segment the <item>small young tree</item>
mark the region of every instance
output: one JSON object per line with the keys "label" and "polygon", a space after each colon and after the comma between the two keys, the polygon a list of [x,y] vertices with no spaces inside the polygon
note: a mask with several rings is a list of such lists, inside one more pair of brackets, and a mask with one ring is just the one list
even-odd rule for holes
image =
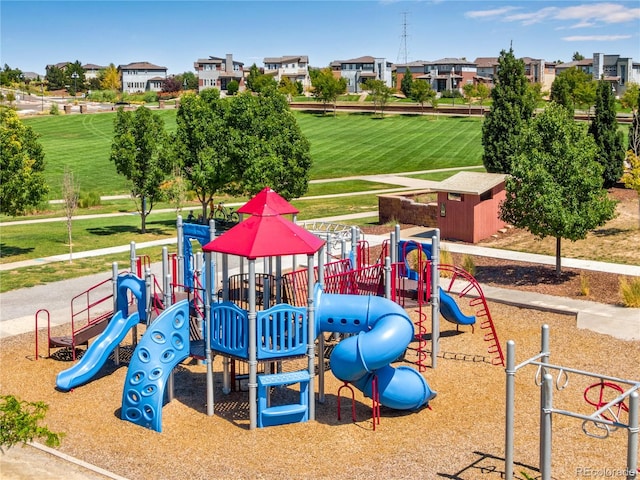
{"label": "small young tree", "polygon": [[561,274],[561,239],[577,240],[585,238],[588,232],[614,217],[615,211],[615,202],[609,199],[602,185],[602,167],[597,161],[597,148],[591,136],[571,118],[568,111],[562,106],[553,103],[542,112],[522,131],[522,146],[506,183],[507,197],[501,205],[500,216],[503,221],[528,230],[534,235],[541,238],[551,236],[556,238],[556,275]]}
{"label": "small young tree", "polygon": [[311,70],[310,73],[312,85],[312,95],[319,101],[323,103],[325,115],[328,104],[333,104],[334,108],[334,116],[335,114],[335,103],[339,95],[345,93],[347,89],[346,78],[335,78],[330,68],[326,68],[321,70]]}
{"label": "small young tree", "polygon": [[411,91],[411,97],[414,101],[418,102],[421,106],[421,113],[423,113],[425,103],[435,98],[436,92],[431,88],[430,84],[426,81],[419,80],[413,83]]}
{"label": "small young tree", "polygon": [[477,91],[475,86],[471,83],[468,83],[463,86],[463,93],[466,101],[467,101],[469,108],[469,115],[471,115],[471,107],[472,101],[475,96],[477,96]]}
{"label": "small young tree", "polygon": [[239,82],[236,80],[231,80],[227,85],[227,94],[231,96],[235,95],[238,93],[239,89]]}
{"label": "small young tree", "polygon": [[482,83],[479,83],[476,87],[476,94],[478,98],[481,109],[481,114],[482,116],[484,114],[483,110],[483,106],[486,99],[490,97],[491,92],[489,88],[486,84]]}
{"label": "small young tree", "polygon": [[78,206],[79,196],[79,184],[75,181],[73,172],[69,168],[65,168],[63,176],[62,192],[66,217],[67,230],[69,247],[69,263],[72,263],[73,246],[72,237],[72,218]]}
{"label": "small young tree", "polygon": [[632,151],[636,156],[640,156],[640,90],[637,96],[634,109],[632,123],[629,129],[628,136],[628,149]]}
{"label": "small young tree", "polygon": [[598,83],[594,118],[589,127],[589,132],[593,137],[598,148],[598,161],[603,167],[604,188],[609,188],[615,185],[621,178],[623,171],[623,165],[625,154],[623,135],[618,129],[618,123],[616,118],[615,99],[609,82],[600,79]]}
{"label": "small young tree", "polygon": [[369,90],[373,100],[374,106],[374,114],[379,107],[380,111],[380,117],[384,118],[384,110],[393,92],[391,88],[387,86],[383,80],[371,79],[365,82],[365,88]]}

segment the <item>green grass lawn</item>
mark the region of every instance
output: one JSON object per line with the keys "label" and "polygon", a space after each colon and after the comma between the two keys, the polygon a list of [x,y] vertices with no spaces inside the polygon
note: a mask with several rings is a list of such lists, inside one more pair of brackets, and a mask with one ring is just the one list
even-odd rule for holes
{"label": "green grass lawn", "polygon": [[[340,114],[336,116],[294,112],[302,130],[310,141],[313,166],[310,172],[310,179],[317,179],[380,173],[390,173],[481,164],[481,121],[477,119],[422,116],[400,116],[388,115],[383,119],[376,119],[370,114]],[[65,167],[69,167],[78,181],[82,192],[92,191],[102,195],[127,194],[127,181],[116,173],[114,164],[109,161],[115,113],[103,114],[47,116],[24,119],[24,123],[32,127],[38,134],[46,155],[45,177],[51,189],[49,199],[61,198],[61,184]],[[167,131],[175,131],[175,109],[157,111],[163,117]]]}

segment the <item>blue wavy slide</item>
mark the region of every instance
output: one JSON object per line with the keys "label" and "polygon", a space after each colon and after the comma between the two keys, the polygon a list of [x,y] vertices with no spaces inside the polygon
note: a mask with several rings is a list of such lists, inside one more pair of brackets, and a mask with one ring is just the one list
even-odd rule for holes
{"label": "blue wavy slide", "polygon": [[336,332],[357,334],[343,340],[334,349],[330,358],[331,370],[338,379],[351,383],[368,397],[372,395],[372,381],[375,374],[378,378],[378,390],[381,404],[397,410],[415,410],[425,405],[436,396],[420,373],[411,367],[403,366],[394,369],[390,364],[401,356],[414,337],[414,328],[412,322],[402,307],[384,297],[335,294],[328,294],[316,289],[316,322],[318,331]]}
{"label": "blue wavy slide", "polygon": [[60,390],[67,391],[77,386],[85,383],[95,376],[104,364],[110,354],[123,339],[129,330],[139,323],[139,313],[135,312],[127,317],[123,317],[122,312],[118,311],[112,318],[103,332],[90,345],[85,353],[77,363],[68,369],[61,372],[57,375],[56,385]]}
{"label": "blue wavy slide", "polygon": [[452,297],[441,288],[439,289],[440,299],[440,313],[449,322],[460,325],[471,325],[475,324],[476,320],[475,316],[468,316],[462,313],[458,305]]}

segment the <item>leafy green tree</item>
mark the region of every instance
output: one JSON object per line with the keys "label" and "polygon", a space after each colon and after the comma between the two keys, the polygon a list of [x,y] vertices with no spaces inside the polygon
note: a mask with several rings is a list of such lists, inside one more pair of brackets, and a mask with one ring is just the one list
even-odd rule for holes
{"label": "leafy green tree", "polygon": [[35,207],[46,197],[48,190],[44,177],[45,159],[44,151],[38,140],[38,136],[30,126],[25,126],[20,120],[14,110],[0,106],[0,212],[13,216],[24,214],[27,209]]}
{"label": "leafy green tree", "polygon": [[471,104],[473,99],[477,94],[476,86],[471,83],[468,83],[463,86],[463,92],[465,99],[467,102],[469,106],[469,116],[471,113]]}
{"label": "leafy green tree", "polygon": [[262,74],[258,77],[257,77],[253,84],[254,89],[253,91],[257,93],[264,93],[270,90],[276,90],[278,86],[277,82],[276,82],[275,78],[269,75]]}
{"label": "leafy green tree", "polygon": [[[188,71],[181,74],[181,83],[183,87],[183,90],[198,90],[199,86],[198,83],[198,79],[193,71]],[[186,88],[183,86],[186,80]]]}
{"label": "leafy green tree", "polygon": [[324,107],[324,113],[326,114],[327,104],[334,104],[334,116],[335,114],[335,103],[337,100],[338,96],[346,92],[347,88],[347,83],[345,78],[336,78],[329,67],[319,70],[311,70],[310,74],[312,86],[312,94],[316,99],[318,101],[322,102]]}
{"label": "leafy green tree", "polygon": [[628,108],[632,110],[636,110],[639,107],[638,100],[640,96],[640,84],[629,81],[623,94],[620,98],[620,103],[623,108]]}
{"label": "leafy green tree", "polygon": [[507,196],[501,207],[500,216],[502,220],[517,227],[526,229],[539,238],[556,237],[556,274],[561,275],[561,239],[577,240],[585,238],[588,232],[614,217],[616,203],[608,198],[602,182],[602,167],[597,160],[597,148],[591,136],[587,134],[581,125],[573,121],[566,109],[553,102],[544,112],[536,116],[522,131],[522,146],[513,164],[510,175],[506,181]]}
{"label": "leafy green tree", "polygon": [[413,83],[411,91],[411,98],[415,101],[421,105],[421,113],[423,113],[424,108],[424,104],[435,98],[436,93],[431,87],[427,81],[419,80]]}
{"label": "leafy green tree", "polygon": [[483,105],[486,100],[486,99],[490,97],[491,92],[489,88],[486,84],[482,83],[479,83],[476,87],[476,94],[478,98],[481,109],[481,114],[484,114],[483,109]]}
{"label": "leafy green tree", "polygon": [[231,99],[227,119],[227,131],[233,131],[235,142],[232,161],[239,183],[230,186],[232,192],[250,195],[256,194],[266,186],[271,187],[286,199],[298,198],[306,193],[308,186],[308,172],[311,166],[310,147],[309,143],[302,133],[294,117],[284,96],[276,91],[271,90],[258,96],[243,93]]}
{"label": "leafy green tree", "polygon": [[628,149],[632,151],[636,156],[640,156],[640,91],[639,91],[633,115],[632,123],[629,129],[628,136]]}
{"label": "leafy green tree", "polygon": [[233,152],[238,141],[237,134],[234,130],[229,129],[226,123],[228,103],[221,99],[217,89],[206,89],[199,95],[188,93],[182,97],[176,118],[176,132],[169,137],[170,147],[167,151],[174,165],[179,168],[183,176],[189,183],[202,207],[202,217],[207,219],[207,208],[216,193],[223,192],[225,187],[240,182],[239,170],[234,168],[233,159]]}
{"label": "leafy green tree", "polygon": [[615,185],[620,179],[622,175],[623,164],[625,153],[623,137],[623,133],[618,131],[618,123],[616,118],[615,99],[610,84],[601,79],[598,83],[594,117],[589,127],[589,132],[593,137],[598,148],[598,161],[603,167],[603,179],[605,188],[609,188]]}
{"label": "leafy green tree", "polygon": [[370,79],[365,82],[364,87],[369,91],[373,101],[374,107],[374,114],[379,107],[380,113],[381,118],[384,117],[384,110],[393,93],[393,89],[387,86],[383,80],[374,79]]}
{"label": "leafy green tree", "polygon": [[22,80],[23,72],[19,69],[15,69],[11,68],[8,64],[5,64],[4,67],[0,73],[0,85],[5,86],[10,86],[15,83],[20,83]]}
{"label": "leafy green tree", "polygon": [[161,186],[165,178],[165,166],[162,162],[161,150],[164,135],[164,124],[162,118],[145,107],[140,107],[134,112],[119,108],[114,123],[114,136],[111,147],[110,160],[114,162],[118,173],[129,179],[132,197],[136,200],[136,207],[141,217],[141,233],[146,233],[146,218],[153,208],[154,203],[162,199],[162,191]]}
{"label": "leafy green tree", "polygon": [[510,173],[513,165],[514,158],[519,152],[519,138],[523,128],[532,116],[535,106],[525,73],[524,62],[515,58],[512,47],[508,52],[503,49],[498,60],[498,69],[495,87],[491,90],[492,107],[486,116],[482,126],[483,164],[488,172]]}
{"label": "leafy green tree", "polygon": [[572,67],[565,70],[556,76],[552,84],[550,92],[550,100],[562,105],[573,113],[578,106],[588,106],[592,105],[595,98],[593,80],[591,76],[577,67]]}
{"label": "leafy green tree", "polygon": [[278,91],[287,97],[288,100],[290,101],[292,97],[298,93],[298,89],[295,83],[291,81],[288,77],[284,76],[280,81],[278,87]]}
{"label": "leafy green tree", "polygon": [[46,427],[39,424],[44,418],[48,409],[48,405],[41,401],[35,402],[29,402],[22,400],[12,395],[2,395],[0,398],[0,451],[4,453],[3,447],[10,448],[19,443],[25,444],[32,441],[36,438],[44,438],[47,446],[54,447],[59,446],[63,434],[53,432]]}
{"label": "leafy green tree", "polygon": [[69,94],[76,96],[78,92],[86,90],[85,85],[86,78],[84,70],[80,61],[76,60],[75,62],[68,64],[64,72],[66,85],[69,85],[68,90],[67,88]]}
{"label": "leafy green tree", "polygon": [[413,77],[409,68],[407,67],[405,70],[404,75],[401,81],[400,89],[407,99],[411,97],[412,87],[414,83]]}
{"label": "leafy green tree", "polygon": [[585,57],[578,52],[577,51],[573,53],[572,60],[573,61],[579,61],[584,60]]}

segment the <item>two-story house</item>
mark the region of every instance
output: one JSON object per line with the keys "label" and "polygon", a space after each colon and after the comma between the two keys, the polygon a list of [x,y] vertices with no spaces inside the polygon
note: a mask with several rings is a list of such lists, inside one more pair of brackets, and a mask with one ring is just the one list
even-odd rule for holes
{"label": "two-story house", "polygon": [[209,88],[216,88],[222,92],[226,92],[228,84],[234,80],[238,82],[240,91],[244,90],[245,86],[244,75],[244,63],[233,60],[233,54],[226,54],[225,58],[210,56],[205,59],[199,59],[194,62],[194,68],[198,77],[199,92]]}
{"label": "two-story house", "polygon": [[167,76],[167,68],[155,65],[145,61],[146,62],[136,62],[125,65],[119,65],[118,68],[123,92],[132,93],[151,91],[161,92],[165,80]]}
{"label": "two-story house", "polygon": [[348,60],[338,60],[331,62],[330,66],[335,76],[347,79],[347,91],[350,93],[358,93],[362,91],[362,84],[370,79],[383,80],[388,87],[392,87],[392,63],[387,61],[383,58],[378,58],[370,56],[365,56]]}
{"label": "two-story house", "polygon": [[300,82],[303,86],[303,90],[307,91],[311,85],[309,73],[309,63],[308,56],[298,56],[290,55],[281,57],[268,57],[263,59],[264,67],[264,74],[273,76],[278,83],[285,77],[289,79],[292,83]]}
{"label": "two-story house", "polygon": [[631,58],[623,57],[613,54],[593,53],[593,63],[592,61],[593,70],[592,72],[594,80],[604,79],[606,81],[610,82],[617,96],[623,95],[627,87],[627,83],[640,83],[640,63],[634,63]]}
{"label": "two-story house", "polygon": [[85,74],[85,80],[88,81],[95,78],[98,78],[100,70],[103,70],[107,67],[97,65],[95,64],[86,64],[82,66]]}

